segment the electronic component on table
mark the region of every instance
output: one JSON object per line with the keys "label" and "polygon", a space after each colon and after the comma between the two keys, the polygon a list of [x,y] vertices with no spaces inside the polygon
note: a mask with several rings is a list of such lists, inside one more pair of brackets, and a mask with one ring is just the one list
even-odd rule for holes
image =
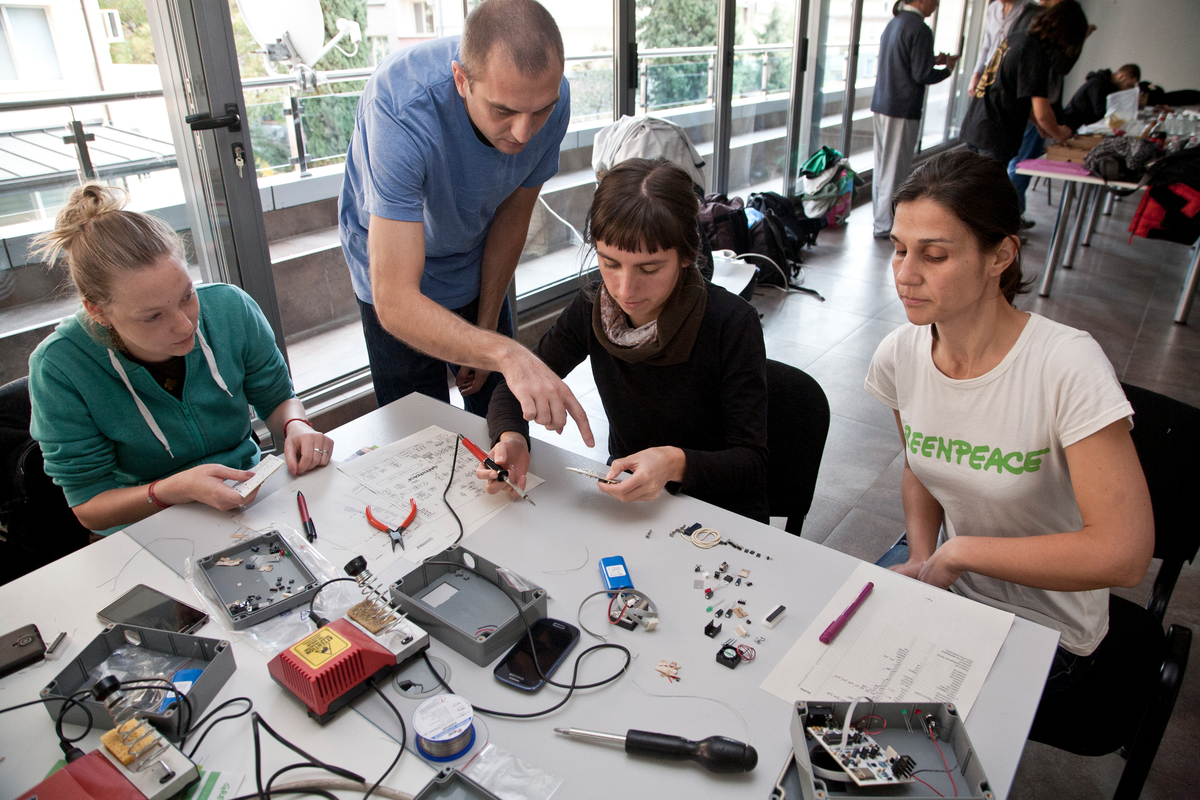
{"label": "electronic component on table", "polygon": [[0,637],[0,678],[44,659],[46,647],[36,625],[30,624]]}
{"label": "electronic component on table", "polygon": [[571,467],[565,467],[566,470],[591,478],[601,483],[611,485],[621,483],[620,479],[612,479],[608,478],[606,473],[602,473],[597,471]]}
{"label": "electronic component on table", "polygon": [[278,615],[291,608],[307,603],[320,584],[302,560],[278,531],[273,530],[196,560],[197,568],[216,596],[225,621],[232,630],[239,631]]}
{"label": "electronic component on table", "polygon": [[777,604],[764,618],[762,624],[768,629],[773,629],[782,618],[786,609],[785,605]]}
{"label": "electronic component on table", "polygon": [[600,559],[599,564],[601,576],[607,590],[612,591],[625,588],[633,588],[633,584],[627,569],[625,561],[622,556],[613,556]]}
{"label": "electronic component on table", "polygon": [[532,505],[537,506],[528,495],[510,477],[508,470],[501,467],[480,448],[463,435],[462,440],[465,447],[482,463],[485,468],[496,472],[498,480],[503,482],[513,489],[518,497],[527,501]]}
{"label": "electronic component on table", "polygon": [[[545,682],[542,676],[549,678],[578,641],[580,634],[579,629],[570,623],[543,617],[529,626],[534,644],[531,649],[530,636],[521,636],[510,651],[494,670],[494,676],[502,682],[523,690],[532,692],[541,688]],[[537,667],[534,663],[534,648],[537,653]]]}
{"label": "electronic component on table", "polygon": [[98,619],[106,624],[126,624],[141,627],[187,634],[193,633],[207,622],[209,616],[202,611],[186,604],[144,584],[139,584],[97,613]]}
{"label": "electronic component on table", "polygon": [[698,742],[672,735],[631,729],[624,735],[605,733],[572,728],[554,728],[555,732],[567,736],[587,739],[593,741],[623,745],[626,753],[634,755],[644,755],[663,760],[691,760],[716,773],[738,773],[752,771],[757,764],[757,752],[752,746],[726,737],[712,736]]}
{"label": "electronic component on table", "polygon": [[393,553],[398,543],[403,551],[405,547],[403,535],[416,518],[417,510],[415,500],[410,498],[410,512],[400,525],[394,528],[379,519],[374,515],[370,506],[366,506],[365,513],[366,519],[371,526],[390,535]]}
{"label": "electronic component on table", "polygon": [[718,651],[716,657],[716,661],[731,669],[736,668],[743,660],[736,647],[731,644],[724,644]]}
{"label": "electronic component on table", "polygon": [[362,589],[364,600],[350,609],[345,617],[333,620],[268,661],[268,671],[273,678],[306,706],[309,716],[324,725],[343,707],[367,690],[369,683],[388,676],[399,664],[426,649],[429,643],[429,635],[391,606],[387,598],[375,584],[364,559],[360,555],[346,565],[345,570]]}
{"label": "electronic component on table", "polygon": [[652,631],[656,629],[658,624],[658,609],[652,599],[647,595],[635,589],[621,589],[614,594],[609,604],[609,621],[628,630],[632,630],[639,625],[647,631]]}
{"label": "electronic component on table", "polygon": [[972,743],[953,704],[874,702],[861,698],[855,701],[818,702],[800,701],[793,705],[790,728],[792,750],[778,779],[773,799],[808,800],[848,793],[857,797],[896,798],[899,791],[905,797],[933,798],[939,796],[987,800],[994,796]]}
{"label": "electronic component on table", "polygon": [[811,725],[808,730],[814,740],[832,757],[835,762],[851,779],[858,786],[894,785],[914,782],[911,776],[911,758],[903,757],[891,747],[882,748],[872,736],[854,729],[846,734],[843,746],[843,729]]}

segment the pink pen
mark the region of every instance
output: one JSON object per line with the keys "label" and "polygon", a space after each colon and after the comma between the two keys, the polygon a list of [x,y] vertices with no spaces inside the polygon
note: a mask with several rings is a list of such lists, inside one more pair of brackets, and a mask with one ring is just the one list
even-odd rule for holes
{"label": "pink pen", "polygon": [[873,589],[873,582],[868,582],[858,596],[844,612],[831,623],[819,637],[819,642],[829,645],[858,610]]}

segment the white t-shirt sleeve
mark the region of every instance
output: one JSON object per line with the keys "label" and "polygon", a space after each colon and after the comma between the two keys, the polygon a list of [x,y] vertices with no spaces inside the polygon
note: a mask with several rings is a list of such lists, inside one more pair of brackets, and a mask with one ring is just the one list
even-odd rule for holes
{"label": "white t-shirt sleeve", "polygon": [[1047,356],[1045,367],[1049,406],[1052,410],[1060,443],[1065,449],[1124,417],[1131,429],[1133,410],[1121,388],[1114,369],[1098,343],[1088,335],[1082,334],[1066,341]]}
{"label": "white t-shirt sleeve", "polygon": [[894,410],[899,410],[900,405],[896,385],[897,353],[898,344],[904,325],[886,336],[879,345],[872,359],[865,383],[865,389],[874,397]]}

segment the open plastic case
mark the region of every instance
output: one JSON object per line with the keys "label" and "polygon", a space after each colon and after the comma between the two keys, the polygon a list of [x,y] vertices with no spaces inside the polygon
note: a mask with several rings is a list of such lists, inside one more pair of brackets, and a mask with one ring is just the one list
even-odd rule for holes
{"label": "open plastic case", "polygon": [[413,800],[501,800],[497,796],[463,774],[454,768],[446,768],[437,774],[419,793],[414,796]]}
{"label": "open plastic case", "polygon": [[[425,629],[433,637],[481,667],[490,663],[515,643],[526,630],[526,625],[546,616],[547,596],[545,591],[510,570],[505,569],[459,546],[453,546],[437,557],[425,562],[390,587],[392,603]],[[461,567],[475,569],[482,577]],[[518,614],[518,606],[525,623]]]}
{"label": "open plastic case", "polygon": [[[831,797],[902,798],[909,800],[935,800],[940,796],[994,800],[984,770],[953,704],[929,703],[799,701],[792,707],[790,731],[793,748],[776,782],[770,800],[827,800]],[[857,731],[857,739],[840,748],[842,727],[853,704],[854,721],[872,720]],[[888,753],[910,758],[911,766],[898,772],[907,774],[900,778],[893,778]],[[841,765],[858,763],[859,779],[869,785],[860,785]],[[817,740],[826,732],[828,748]],[[835,758],[831,750],[846,754]],[[872,763],[876,775],[868,777]],[[882,752],[875,756],[875,745]]]}

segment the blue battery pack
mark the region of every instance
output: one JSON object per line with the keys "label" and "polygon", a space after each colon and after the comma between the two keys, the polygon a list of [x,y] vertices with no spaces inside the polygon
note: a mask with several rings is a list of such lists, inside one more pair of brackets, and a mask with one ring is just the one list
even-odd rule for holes
{"label": "blue battery pack", "polygon": [[600,559],[599,566],[602,579],[608,590],[616,590],[628,588],[634,588],[623,557],[613,556]]}

